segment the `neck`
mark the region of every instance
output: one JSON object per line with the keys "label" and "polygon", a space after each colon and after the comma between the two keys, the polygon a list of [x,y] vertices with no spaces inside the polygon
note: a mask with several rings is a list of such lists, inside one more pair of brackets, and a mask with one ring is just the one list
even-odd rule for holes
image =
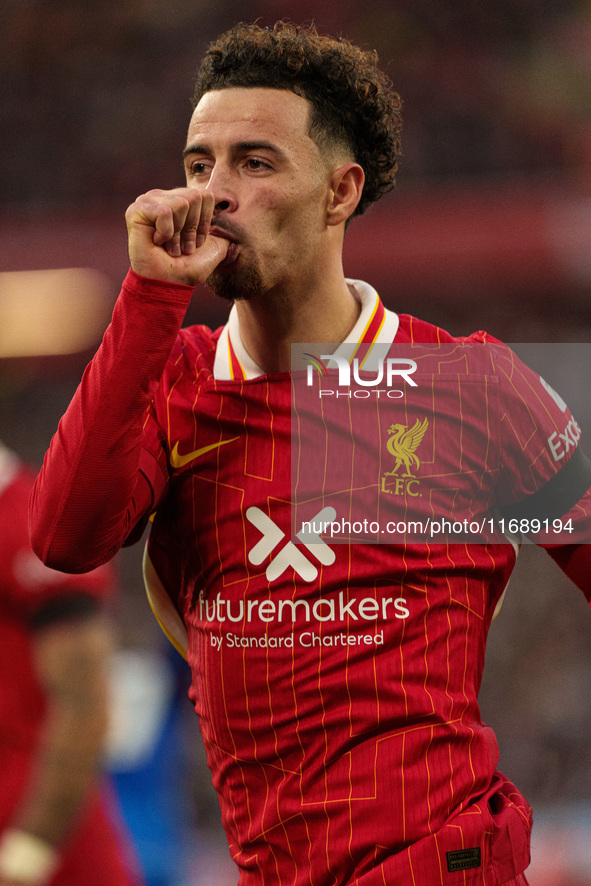
{"label": "neck", "polygon": [[348,288],[341,268],[340,273],[315,281],[308,280],[289,290],[270,290],[251,300],[236,303],[239,319],[242,342],[253,360],[266,372],[288,371],[291,367],[291,344],[296,343],[341,343],[353,328],[360,314],[360,306]]}

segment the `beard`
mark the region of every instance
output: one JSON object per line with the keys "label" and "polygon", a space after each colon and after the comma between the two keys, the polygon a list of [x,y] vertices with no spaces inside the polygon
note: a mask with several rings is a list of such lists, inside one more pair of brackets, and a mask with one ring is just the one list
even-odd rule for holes
{"label": "beard", "polygon": [[216,268],[205,281],[210,290],[223,299],[231,302],[248,300],[263,293],[263,284],[262,275],[257,264],[252,264],[239,269],[222,272]]}

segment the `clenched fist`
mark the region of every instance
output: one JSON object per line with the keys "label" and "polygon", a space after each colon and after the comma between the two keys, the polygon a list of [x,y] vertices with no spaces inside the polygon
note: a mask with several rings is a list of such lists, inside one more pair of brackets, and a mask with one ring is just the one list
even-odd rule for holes
{"label": "clenched fist", "polygon": [[215,201],[213,193],[192,188],[178,188],[171,190],[154,189],[142,195],[127,209],[126,216],[129,254],[132,270],[145,277],[192,285],[204,282],[226,256],[229,246],[228,240],[213,236],[209,232]]}

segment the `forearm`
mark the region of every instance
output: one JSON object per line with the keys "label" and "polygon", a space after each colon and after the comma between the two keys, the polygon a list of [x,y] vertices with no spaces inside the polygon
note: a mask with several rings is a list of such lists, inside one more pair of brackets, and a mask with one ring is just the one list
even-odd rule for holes
{"label": "forearm", "polygon": [[51,443],[31,497],[31,540],[37,555],[50,566],[64,571],[79,572],[89,570],[113,556],[125,539],[133,525],[153,505],[151,491],[139,469],[143,427],[147,410],[182,322],[192,290],[188,287],[148,280],[130,273],[124,284],[110,324],[99,350],[87,368],[81,383]]}
{"label": "forearm", "polygon": [[84,686],[82,677],[75,685],[67,687],[50,703],[41,741],[28,789],[14,822],[18,828],[58,847],[67,836],[82,809],[96,778],[103,749],[108,722],[106,687],[104,681],[90,681]]}

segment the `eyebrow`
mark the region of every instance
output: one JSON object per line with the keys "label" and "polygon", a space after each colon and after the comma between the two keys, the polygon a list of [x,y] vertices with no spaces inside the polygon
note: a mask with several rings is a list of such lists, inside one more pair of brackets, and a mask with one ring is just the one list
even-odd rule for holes
{"label": "eyebrow", "polygon": [[[273,143],[265,140],[254,140],[250,141],[243,141],[235,143],[231,146],[232,151],[236,153],[242,153],[254,150],[267,150],[275,154],[280,158],[285,159],[286,155],[283,150]],[[211,149],[208,145],[199,143],[190,145],[183,150],[183,158],[191,154],[199,154],[208,155],[212,153]]]}

